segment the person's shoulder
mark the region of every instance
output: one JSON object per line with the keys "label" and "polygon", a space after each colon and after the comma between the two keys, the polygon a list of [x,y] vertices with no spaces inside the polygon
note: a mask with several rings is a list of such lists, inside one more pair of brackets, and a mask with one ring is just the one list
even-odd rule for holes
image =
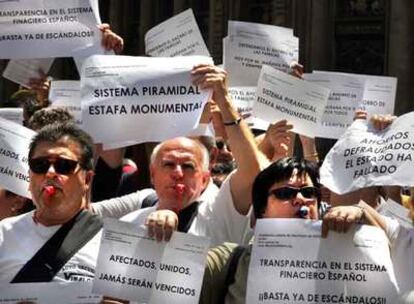
{"label": "person's shoulder", "polygon": [[0,228],[2,229],[12,227],[15,225],[22,223],[22,224],[27,221],[32,219],[33,215],[33,211],[19,215],[11,217],[8,217],[0,221]]}

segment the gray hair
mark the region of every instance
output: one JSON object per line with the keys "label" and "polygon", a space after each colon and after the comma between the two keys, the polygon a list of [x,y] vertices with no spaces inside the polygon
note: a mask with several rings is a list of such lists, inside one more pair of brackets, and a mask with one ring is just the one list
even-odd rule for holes
{"label": "gray hair", "polygon": [[[203,171],[209,171],[209,166],[210,158],[209,153],[206,147],[201,143],[197,140],[186,138],[191,141],[197,146],[200,148],[202,155],[202,167]],[[150,165],[154,164],[160,150],[164,145],[167,141],[163,141],[155,146],[151,154],[150,159]]]}

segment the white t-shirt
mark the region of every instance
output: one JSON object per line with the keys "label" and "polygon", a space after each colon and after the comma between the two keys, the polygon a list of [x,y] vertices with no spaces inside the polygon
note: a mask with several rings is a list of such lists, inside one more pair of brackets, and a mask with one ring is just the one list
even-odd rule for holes
{"label": "white t-shirt", "polygon": [[[206,236],[211,238],[211,247],[217,246],[225,242],[232,242],[246,245],[251,236],[250,220],[250,215],[242,215],[235,209],[231,193],[230,184],[230,179],[232,175],[231,173],[223,183],[214,199],[209,199],[205,200],[199,205],[197,215],[191,225],[188,233],[201,236]],[[121,220],[133,223],[139,225],[144,225],[146,217],[158,207],[154,207],[141,209],[133,212],[121,218]]]}
{"label": "white t-shirt", "polygon": [[[98,215],[103,217],[120,218],[130,213],[140,209],[145,198],[151,194],[155,193],[155,190],[151,188],[140,190],[123,196],[110,199],[94,203],[92,203],[93,212]],[[218,193],[219,189],[214,183],[211,178],[208,185],[199,198],[199,201],[202,202],[214,201]]]}
{"label": "white t-shirt", "polygon": [[390,248],[392,261],[397,282],[400,292],[403,295],[408,293],[414,290],[414,228],[407,228],[399,224],[398,221],[390,218],[384,217],[387,224],[386,233],[390,241]]}
{"label": "white t-shirt", "polygon": [[[9,283],[19,271],[36,253],[44,244],[62,226],[60,225],[46,227],[41,224],[36,224],[33,220],[33,211],[19,216],[3,219],[0,223],[0,284]],[[101,233],[98,233],[72,257],[56,275],[53,280],[56,282],[65,282],[70,281],[74,282],[85,281],[91,281],[94,277],[95,269],[100,242]]]}

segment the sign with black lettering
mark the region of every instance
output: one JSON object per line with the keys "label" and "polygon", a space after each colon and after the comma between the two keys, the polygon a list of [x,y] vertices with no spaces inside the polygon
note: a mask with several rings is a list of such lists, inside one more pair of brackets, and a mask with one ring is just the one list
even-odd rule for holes
{"label": "sign with black lettering", "polygon": [[38,58],[36,59],[30,59],[10,60],[7,65],[2,75],[3,77],[21,85],[25,87],[30,88],[30,84],[29,83],[31,78],[39,78],[40,76],[39,71],[41,71],[45,74],[47,74],[55,58]]}
{"label": "sign with black lettering", "polygon": [[252,110],[254,102],[256,101],[256,87],[247,87],[229,87],[229,93],[232,99],[234,105],[236,106],[239,113],[244,119],[247,123],[249,127],[254,129],[265,130],[269,127],[269,123],[258,118],[253,116]]}
{"label": "sign with black lettering", "polygon": [[169,57],[197,55],[206,56],[210,56],[209,52],[196,22],[192,9],[190,8],[152,28],[145,34],[145,53],[150,56],[155,57]]}
{"label": "sign with black lettering", "polygon": [[367,111],[368,115],[379,114],[394,114],[394,110],[397,87],[397,78],[395,77],[372,75],[358,74],[337,72],[319,71],[316,70],[312,72],[316,74],[320,73],[333,75],[334,74],[360,78],[359,79],[366,84],[364,84],[364,90],[362,100],[357,107]]}
{"label": "sign with black lettering", "polygon": [[102,295],[92,294],[92,282],[76,282],[66,283],[49,282],[45,283],[39,282],[41,283],[30,283],[8,284],[4,284],[0,285],[0,303],[15,304],[13,303],[26,304],[33,304],[37,303],[48,304],[64,303],[77,304],[98,304],[102,303]]}
{"label": "sign with black lettering", "polygon": [[28,157],[29,145],[32,137],[37,133],[29,129],[11,121],[0,118],[0,186],[16,194],[29,198],[31,198],[30,192],[28,191],[29,183],[29,177],[28,173],[29,169],[28,164]]}
{"label": "sign with black lettering", "polygon": [[93,1],[85,0],[46,1],[42,0],[20,0],[18,1],[0,1],[0,50],[0,59],[11,59],[61,57],[76,57],[88,56],[92,54],[103,54],[103,49],[101,46],[101,35],[100,31],[96,25],[99,24],[96,0]]}
{"label": "sign with black lettering", "polygon": [[331,90],[321,121],[317,137],[332,138],[336,139],[340,137],[352,123],[355,111],[359,106],[363,96],[365,82],[360,78],[343,74],[326,73],[320,72],[319,73],[305,74],[302,77],[307,81],[325,87]]}
{"label": "sign with black lettering", "polygon": [[132,224],[111,219],[105,219],[104,226],[93,288],[93,293],[102,294],[122,299],[137,301],[141,303],[198,303],[203,276],[206,257],[209,246],[209,238],[197,236],[184,233],[174,232],[170,242],[158,242],[148,236],[147,230],[136,226]]}
{"label": "sign with black lettering", "polygon": [[166,58],[115,56],[103,56],[97,55],[90,57],[85,61],[81,75],[81,91],[83,128],[99,143],[108,144],[115,148],[114,143],[136,143],[152,141],[160,141],[179,136],[185,136],[197,127],[204,107],[211,95],[211,90],[202,90],[192,84],[191,79],[191,69],[198,64],[212,64],[211,58],[200,56],[190,56]]}
{"label": "sign with black lettering", "polygon": [[50,86],[49,95],[49,100],[52,107],[58,107],[66,109],[69,113],[73,115],[75,123],[80,127],[82,127],[82,112],[81,108],[80,87],[80,81],[72,80],[63,80],[59,81],[52,81]]}
{"label": "sign with black lettering", "polygon": [[224,38],[223,43],[223,60],[225,70],[229,72],[229,82],[231,86],[256,86],[262,66],[268,65],[284,72],[290,72],[290,65],[293,61],[297,62],[299,55],[299,39],[293,35],[293,29],[269,25],[235,21],[229,21],[228,28],[228,37]]}
{"label": "sign with black lettering", "polygon": [[315,137],[321,122],[321,118],[329,95],[330,90],[279,71],[269,66],[264,65],[261,72],[256,93],[256,101],[253,106],[253,115],[270,123],[285,119],[294,125],[293,131],[300,134],[311,137]]}
{"label": "sign with black lettering", "polygon": [[246,303],[289,303],[293,304],[306,303],[371,303],[392,304],[397,303],[397,289],[388,246],[388,240],[381,229],[369,226],[360,226],[347,233],[329,232],[327,239],[321,239],[321,222],[298,219],[262,219],[257,222],[255,229],[255,236],[249,268]]}
{"label": "sign with black lettering", "polygon": [[414,186],[414,177],[411,173],[414,167],[413,160],[414,143],[412,139],[414,134],[414,113],[411,112],[397,118],[387,129],[381,132],[375,131],[366,120],[356,120],[336,143],[326,156],[320,171],[321,177],[321,183],[336,193],[341,194],[353,191],[364,187],[396,185],[401,186]]}

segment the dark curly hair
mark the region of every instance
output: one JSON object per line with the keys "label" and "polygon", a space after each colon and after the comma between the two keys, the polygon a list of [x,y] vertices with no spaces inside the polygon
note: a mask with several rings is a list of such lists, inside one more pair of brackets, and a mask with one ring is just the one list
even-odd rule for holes
{"label": "dark curly hair", "polygon": [[78,144],[81,148],[81,158],[79,161],[80,167],[86,170],[92,170],[94,166],[93,165],[93,157],[94,153],[93,142],[92,138],[84,131],[72,123],[53,123],[42,128],[35,136],[30,144],[29,149],[29,153],[28,157],[31,159],[37,146],[43,142],[56,142],[63,138],[67,138],[72,141]]}

